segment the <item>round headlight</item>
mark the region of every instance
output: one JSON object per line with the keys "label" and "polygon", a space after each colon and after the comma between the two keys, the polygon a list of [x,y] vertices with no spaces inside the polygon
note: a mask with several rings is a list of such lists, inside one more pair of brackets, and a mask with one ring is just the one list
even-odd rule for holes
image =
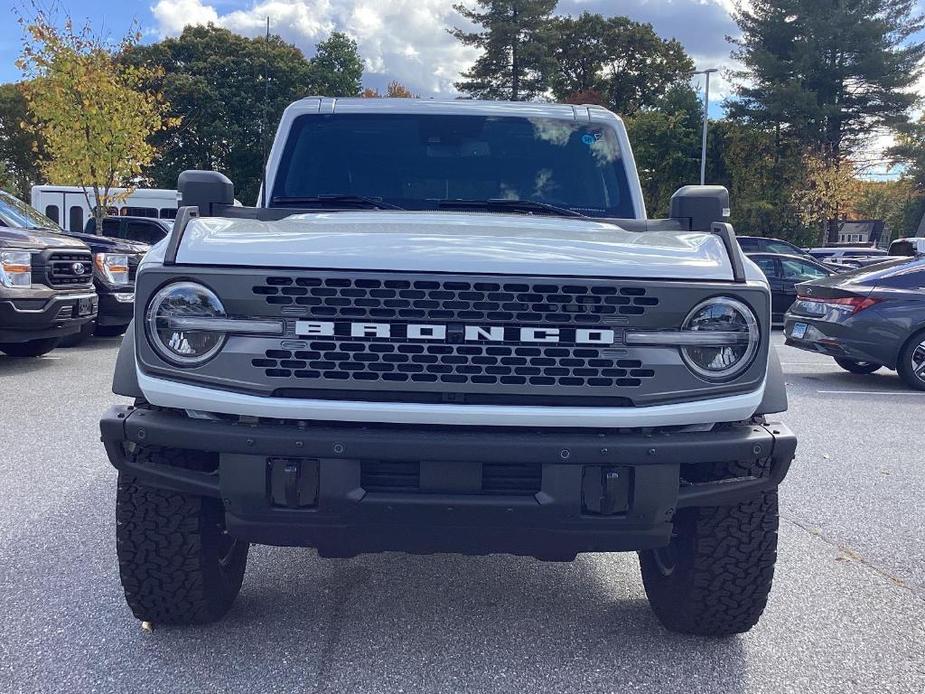
{"label": "round headlight", "polygon": [[696,333],[696,341],[691,334],[692,343],[682,347],[681,354],[688,367],[697,375],[711,381],[729,380],[741,374],[751,365],[760,345],[760,331],[757,320],[752,310],[742,302],[728,297],[716,297],[705,301],[695,307],[685,319],[682,331]]}
{"label": "round headlight", "polygon": [[226,314],[221,301],[210,289],[193,282],[177,282],[164,287],[156,293],[149,303],[146,313],[146,326],[149,339],[153,347],[162,358],[177,366],[197,366],[206,362],[220,350],[225,340],[225,333],[208,330],[192,330],[181,326],[184,318],[223,318]]}

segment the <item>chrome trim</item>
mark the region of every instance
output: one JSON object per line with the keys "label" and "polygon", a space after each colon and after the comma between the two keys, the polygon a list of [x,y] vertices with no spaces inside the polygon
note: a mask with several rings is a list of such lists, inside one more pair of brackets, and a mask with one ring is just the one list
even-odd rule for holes
{"label": "chrome trim", "polygon": [[720,346],[735,345],[749,342],[749,333],[718,331],[701,332],[695,331],[671,331],[657,332],[625,332],[625,343],[629,345],[650,346]]}
{"label": "chrome trim", "polygon": [[178,317],[172,316],[168,318],[168,326],[173,329],[195,331],[280,336],[284,335],[284,324],[282,320],[276,321],[224,318],[196,317]]}

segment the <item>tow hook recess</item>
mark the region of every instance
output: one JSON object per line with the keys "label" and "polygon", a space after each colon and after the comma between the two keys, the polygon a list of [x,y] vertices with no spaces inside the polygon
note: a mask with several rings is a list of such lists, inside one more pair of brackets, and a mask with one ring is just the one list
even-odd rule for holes
{"label": "tow hook recess", "polygon": [[268,460],[270,493],[273,505],[291,508],[302,508],[317,505],[319,468],[317,460],[294,458],[271,458]]}
{"label": "tow hook recess", "polygon": [[601,466],[585,466],[583,471],[582,484],[582,509],[584,513],[599,515],[612,515],[625,512],[628,508],[630,469],[623,467]]}

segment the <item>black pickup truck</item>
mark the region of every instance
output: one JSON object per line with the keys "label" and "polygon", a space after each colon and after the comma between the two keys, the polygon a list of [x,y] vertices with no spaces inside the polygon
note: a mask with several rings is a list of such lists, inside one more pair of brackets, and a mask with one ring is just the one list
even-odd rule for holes
{"label": "black pickup truck", "polygon": [[82,330],[85,325],[95,320],[98,307],[98,299],[93,287],[93,259],[89,248],[79,240],[65,235],[31,227],[21,210],[23,203],[0,191],[0,351],[15,357],[39,356],[55,348],[63,339]]}

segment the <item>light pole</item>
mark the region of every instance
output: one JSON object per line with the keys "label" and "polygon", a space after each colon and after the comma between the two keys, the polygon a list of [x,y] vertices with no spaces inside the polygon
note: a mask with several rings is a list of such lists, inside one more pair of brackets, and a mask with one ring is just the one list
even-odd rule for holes
{"label": "light pole", "polygon": [[707,142],[709,114],[708,112],[709,106],[709,95],[710,75],[719,71],[715,68],[711,68],[693,72],[692,74],[705,74],[704,114],[703,118],[702,137],[701,165],[700,184],[705,185],[706,160]]}

